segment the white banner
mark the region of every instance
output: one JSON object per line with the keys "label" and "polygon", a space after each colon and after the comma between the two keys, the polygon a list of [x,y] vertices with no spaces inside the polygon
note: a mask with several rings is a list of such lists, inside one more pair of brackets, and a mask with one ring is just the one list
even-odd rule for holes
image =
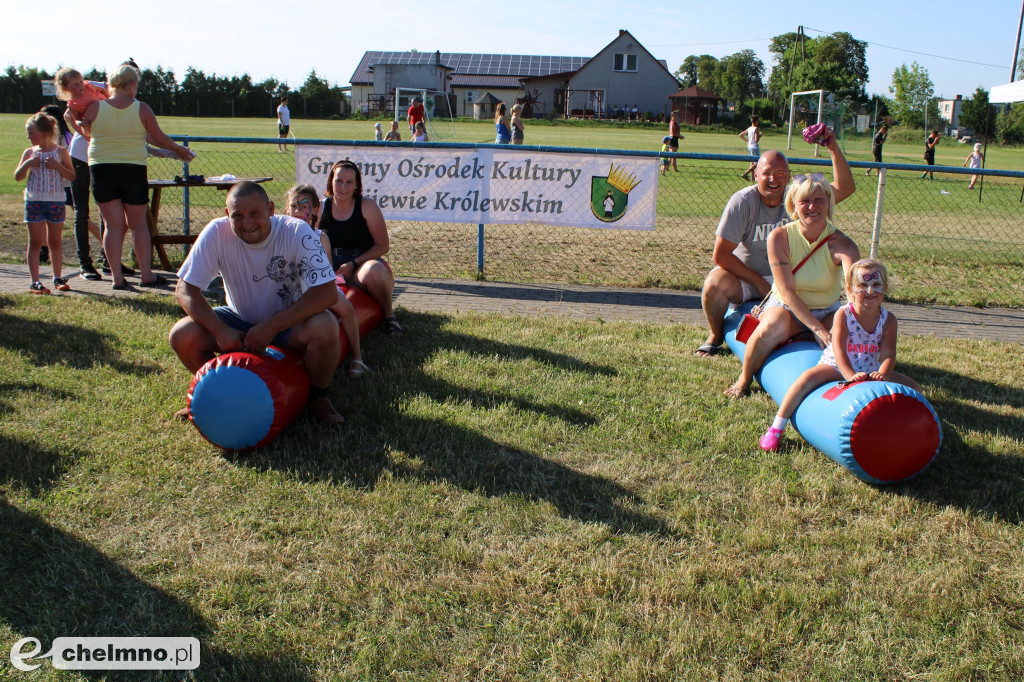
{"label": "white banner", "polygon": [[565,226],[653,231],[656,217],[658,158],[542,152],[514,149],[468,149],[417,147],[357,147],[296,145],[296,181],[310,184],[323,194],[331,166],[339,160],[351,160],[362,169],[363,195],[378,203],[386,219],[410,221],[519,224],[536,223]]}

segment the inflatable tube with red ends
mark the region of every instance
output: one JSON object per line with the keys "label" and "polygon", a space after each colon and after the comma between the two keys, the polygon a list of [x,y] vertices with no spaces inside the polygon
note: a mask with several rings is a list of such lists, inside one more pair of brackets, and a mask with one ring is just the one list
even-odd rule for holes
{"label": "inflatable tube with red ends", "polygon": [[203,437],[213,444],[225,450],[244,450],[263,446],[275,438],[305,408],[310,389],[309,377],[302,364],[300,354],[292,349],[269,347],[265,355],[237,352],[223,354],[212,359],[197,371],[189,389],[188,402],[192,421]]}
{"label": "inflatable tube with red ends", "polygon": [[[337,284],[339,288],[354,307],[359,323],[359,333],[361,338],[378,326],[383,319],[383,313],[379,305],[374,298],[363,289],[345,284]],[[347,354],[347,343],[342,334],[343,342],[342,358]]]}
{"label": "inflatable tube with red ends", "polygon": [[[203,437],[214,445],[226,450],[243,450],[262,447],[271,441],[301,413],[307,403],[310,387],[309,377],[302,364],[302,356],[293,349],[270,347],[266,355],[236,352],[220,355],[208,362],[196,373],[188,393],[188,404],[192,421]],[[342,290],[355,308],[361,337],[376,327],[383,317],[380,307],[370,295],[355,287],[341,286]],[[339,322],[341,342],[340,363],[348,353],[348,344]]]}
{"label": "inflatable tube with red ends", "polygon": [[[914,389],[893,382],[866,381],[848,385],[832,381],[812,391],[797,408],[792,417],[793,426],[812,445],[865,481],[875,484],[891,484],[911,478],[929,466],[941,447],[942,434],[940,421],[927,399]],[[796,342],[782,346],[771,353],[756,376],[760,385],[778,404],[789,387],[803,371],[817,363],[821,355],[821,348],[813,342]],[[735,339],[735,332],[743,315],[753,306],[749,304],[728,314],[726,320],[726,343],[741,360],[746,346]]]}

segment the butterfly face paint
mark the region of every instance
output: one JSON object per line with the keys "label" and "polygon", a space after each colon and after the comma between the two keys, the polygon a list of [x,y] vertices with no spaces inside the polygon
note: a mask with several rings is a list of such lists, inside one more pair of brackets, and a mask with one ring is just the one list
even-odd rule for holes
{"label": "butterfly face paint", "polygon": [[301,196],[291,201],[289,208],[289,215],[293,217],[298,218],[307,222],[312,212],[312,203],[309,197],[305,196]]}
{"label": "butterfly face paint", "polygon": [[854,291],[858,293],[866,293],[864,294],[876,293],[880,295],[884,293],[884,282],[879,272],[875,271],[858,271],[855,278]]}

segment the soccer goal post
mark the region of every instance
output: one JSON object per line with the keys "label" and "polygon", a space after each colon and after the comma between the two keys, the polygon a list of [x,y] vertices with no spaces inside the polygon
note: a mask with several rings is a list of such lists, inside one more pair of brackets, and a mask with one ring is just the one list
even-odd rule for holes
{"label": "soccer goal post", "polygon": [[[792,136],[795,120],[797,117],[797,97],[806,97],[812,95],[818,95],[817,110],[817,118],[816,123],[823,122],[825,111],[825,90],[811,90],[807,91],[795,92],[791,94],[789,121],[787,143],[787,150],[792,150]],[[815,157],[818,157],[818,145],[815,145]]]}
{"label": "soccer goal post", "polygon": [[395,121],[408,120],[407,111],[417,97],[424,107],[424,121],[428,136],[430,140],[455,140],[455,132],[454,115],[451,96],[443,92],[416,88],[396,87],[395,92]]}

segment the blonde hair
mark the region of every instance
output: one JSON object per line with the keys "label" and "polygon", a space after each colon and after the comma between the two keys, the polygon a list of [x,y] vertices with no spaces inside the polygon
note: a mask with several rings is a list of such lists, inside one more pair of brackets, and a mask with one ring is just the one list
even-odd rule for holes
{"label": "blonde hair", "polygon": [[41,111],[28,118],[26,122],[26,127],[31,126],[43,133],[48,134],[55,143],[58,139],[59,124],[55,118],[46,113]]}
{"label": "blonde hair", "polygon": [[517,114],[522,111],[523,107],[521,104],[517,103],[511,107],[511,111],[513,114]]}
{"label": "blonde hair", "polygon": [[888,291],[888,278],[887,271],[883,263],[877,259],[866,258],[857,261],[853,263],[846,275],[846,288],[848,292],[852,292],[857,271],[879,272],[883,283],[883,295],[886,295]]}
{"label": "blonde hair", "polygon": [[66,88],[71,79],[76,78],[83,78],[83,75],[76,69],[68,67],[62,67],[57,72],[54,78],[54,83],[57,94],[57,98],[62,101],[67,101],[72,99],[72,95]]}
{"label": "blonde hair", "polygon": [[108,86],[112,89],[117,89],[122,88],[131,83],[139,83],[141,75],[137,69],[127,64],[121,64],[108,78]]}
{"label": "blonde hair", "polygon": [[823,191],[828,199],[827,219],[832,220],[835,203],[832,185],[826,180],[814,180],[808,175],[804,181],[798,184],[795,179],[791,184],[786,194],[786,211],[794,221],[798,218],[795,206],[796,202],[807,198],[817,189]]}

